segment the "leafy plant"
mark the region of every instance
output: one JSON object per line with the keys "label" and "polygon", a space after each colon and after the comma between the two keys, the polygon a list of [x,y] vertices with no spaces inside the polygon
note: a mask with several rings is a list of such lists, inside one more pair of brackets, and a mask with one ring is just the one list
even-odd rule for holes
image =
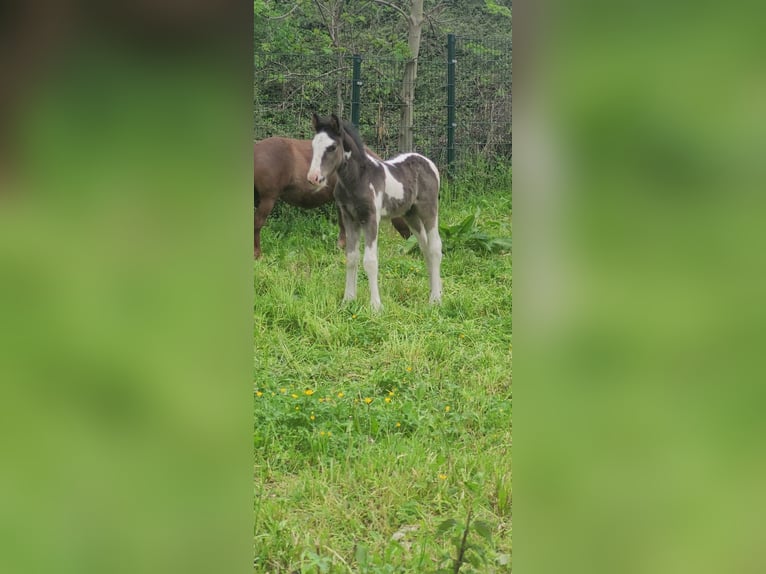
{"label": "leafy plant", "polygon": [[[508,237],[494,237],[483,231],[478,227],[477,222],[481,209],[477,208],[476,212],[455,225],[440,225],[440,233],[443,245],[443,251],[447,252],[460,248],[464,248],[479,252],[492,253],[510,251],[512,247],[512,239]],[[405,253],[412,253],[419,247],[416,236],[411,236],[405,244]]]}
{"label": "leafy plant", "polygon": [[[435,574],[458,574],[463,566],[466,565],[466,573],[481,572],[483,567],[488,564],[487,546],[492,544],[492,529],[485,521],[473,520],[473,510],[469,509],[465,522],[460,521],[453,518],[447,519],[438,526],[436,536],[440,537],[451,534],[451,541],[455,552],[455,556],[446,555],[440,568],[436,570]],[[448,564],[451,560],[451,566],[444,564]]]}

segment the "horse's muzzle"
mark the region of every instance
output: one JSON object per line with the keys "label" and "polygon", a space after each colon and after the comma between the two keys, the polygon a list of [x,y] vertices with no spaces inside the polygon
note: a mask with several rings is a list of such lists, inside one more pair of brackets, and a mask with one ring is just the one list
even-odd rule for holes
{"label": "horse's muzzle", "polygon": [[307,177],[308,181],[315,185],[322,186],[325,182],[326,178],[320,174],[316,174],[308,173]]}

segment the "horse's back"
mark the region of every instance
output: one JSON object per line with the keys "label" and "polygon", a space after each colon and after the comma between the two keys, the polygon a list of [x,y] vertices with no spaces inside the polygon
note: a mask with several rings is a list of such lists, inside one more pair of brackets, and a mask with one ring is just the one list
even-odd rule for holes
{"label": "horse's back", "polygon": [[294,185],[305,165],[305,169],[307,172],[308,164],[305,158],[305,142],[281,137],[271,137],[254,143],[254,186],[261,193],[279,193],[288,186]]}
{"label": "horse's back", "polygon": [[434,162],[425,156],[414,152],[400,154],[382,163],[387,173],[397,181],[392,187],[397,188],[402,187],[411,190],[421,199],[438,201],[438,197],[440,185],[440,173]]}
{"label": "horse's back", "polygon": [[440,174],[438,169],[434,162],[425,156],[415,152],[409,152],[400,154],[384,162],[390,165],[403,164],[408,164],[415,167],[412,169],[421,170],[425,170],[431,172],[436,180],[437,188],[440,184]]}

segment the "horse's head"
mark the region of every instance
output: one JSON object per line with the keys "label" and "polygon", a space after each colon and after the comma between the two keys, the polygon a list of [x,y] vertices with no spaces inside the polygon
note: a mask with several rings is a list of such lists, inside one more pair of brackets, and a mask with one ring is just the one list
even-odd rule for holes
{"label": "horse's head", "polygon": [[307,177],[312,184],[321,186],[325,183],[328,176],[335,172],[344,160],[344,128],[338,117],[334,114],[328,117],[320,117],[313,113],[312,124],[316,132],[312,142],[313,155]]}

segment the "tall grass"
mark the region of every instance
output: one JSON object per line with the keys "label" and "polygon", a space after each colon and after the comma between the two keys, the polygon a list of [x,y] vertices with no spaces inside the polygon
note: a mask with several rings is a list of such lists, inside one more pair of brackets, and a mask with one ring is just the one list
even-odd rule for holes
{"label": "tall grass", "polygon": [[[510,251],[491,253],[457,243],[443,258],[444,297],[441,307],[429,306],[427,273],[420,252],[407,253],[407,245],[387,224],[382,230],[379,258],[382,314],[370,313],[366,277],[360,272],[358,301],[341,303],[344,281],[343,253],[335,247],[337,231],[331,210],[308,212],[284,208],[263,229],[264,258],[254,263],[254,406],[255,572],[433,572],[446,568],[452,573],[459,557],[460,572],[510,572],[511,538],[511,349],[512,265]],[[440,208],[444,225],[455,225],[479,209],[478,230],[494,236],[511,236],[510,168],[480,177],[477,172],[449,184],[451,196]],[[454,539],[465,536],[463,552]]]}

